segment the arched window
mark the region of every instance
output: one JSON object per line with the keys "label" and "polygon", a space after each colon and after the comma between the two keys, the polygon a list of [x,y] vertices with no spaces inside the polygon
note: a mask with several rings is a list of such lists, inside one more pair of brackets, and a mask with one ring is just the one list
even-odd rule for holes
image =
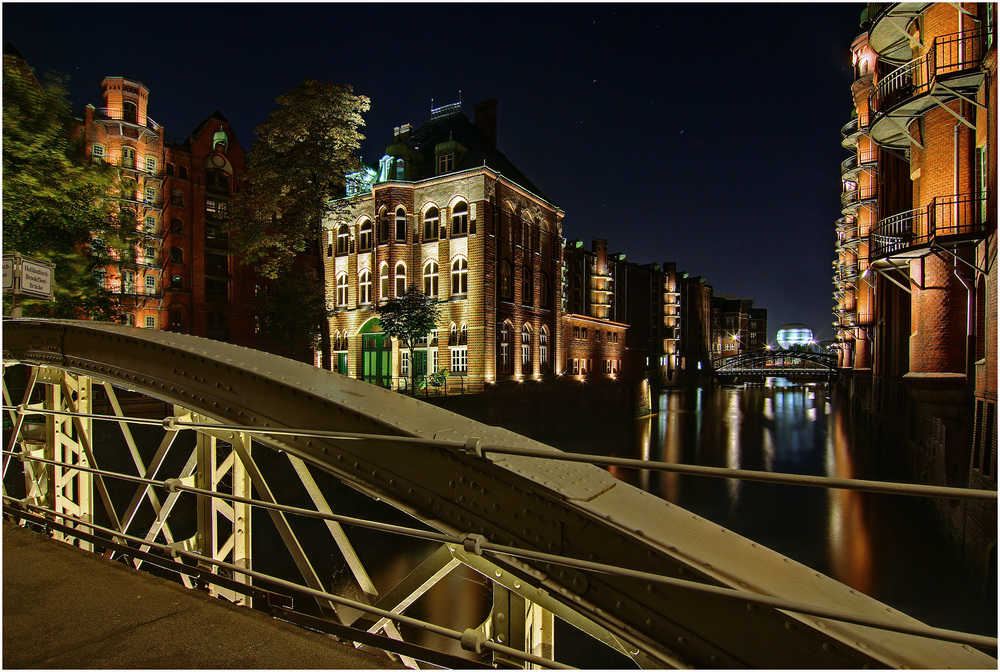
{"label": "arched window", "polygon": [[372,303],[372,279],[370,271],[366,269],[361,272],[359,278],[359,304],[366,305]]}
{"label": "arched window", "polygon": [[543,325],[540,330],[539,337],[539,355],[540,371],[543,373],[548,373],[550,369],[548,353],[548,331],[547,326]]}
{"label": "arched window", "polygon": [[455,204],[452,210],[452,222],[451,233],[452,237],[464,236],[468,234],[468,229],[469,211],[468,204],[464,202],[460,202]]}
{"label": "arched window", "polygon": [[379,298],[382,300],[388,299],[390,295],[389,276],[389,270],[387,262],[383,262],[380,267],[380,279]]}
{"label": "arched window", "polygon": [[551,248],[551,242],[552,236],[545,221],[540,219],[539,224],[540,251],[543,258],[551,257],[552,253]]}
{"label": "arched window", "polygon": [[498,337],[498,369],[501,374],[508,374],[513,373],[513,363],[510,352],[512,327],[509,321],[505,321],[501,326]]}
{"label": "arched window", "polygon": [[336,252],[338,255],[347,254],[349,249],[349,229],[346,224],[339,227],[337,234],[337,243]]}
{"label": "arched window", "polygon": [[500,298],[510,300],[513,298],[512,270],[510,263],[504,258],[500,263],[500,284],[499,282]]}
{"label": "arched window", "polygon": [[406,242],[406,214],[404,208],[400,208],[396,210],[395,221],[395,238],[396,242]]}
{"label": "arched window", "polygon": [[340,349],[340,340],[341,336],[339,331],[335,331],[331,336],[331,350],[336,351]]}
{"label": "arched window", "polygon": [[423,290],[425,295],[429,297],[437,297],[439,284],[438,273],[438,265],[434,260],[430,260],[423,266]]}
{"label": "arched window", "polygon": [[134,124],[138,124],[137,103],[130,101],[123,101],[122,106],[122,115],[123,121]]}
{"label": "arched window", "polygon": [[533,276],[531,268],[525,264],[522,268],[521,278],[522,302],[525,305],[534,305],[534,297]]}
{"label": "arched window", "polygon": [[395,277],[395,296],[400,297],[404,296],[406,292],[406,271],[405,264],[401,263],[396,264]]}
{"label": "arched window", "polygon": [[458,328],[456,323],[452,322],[450,326],[449,333],[449,346],[458,345]]}
{"label": "arched window", "polygon": [[378,241],[380,244],[388,242],[389,234],[389,216],[387,210],[383,207],[379,212],[378,223],[379,221],[378,237]]}
{"label": "arched window", "polygon": [[522,326],[521,335],[521,349],[522,373],[531,373],[532,365],[532,351],[531,347],[532,333],[530,325],[526,323]]}
{"label": "arched window", "polygon": [[366,219],[359,225],[358,246],[358,252],[369,251],[372,247],[372,223]]}
{"label": "arched window", "polygon": [[530,216],[522,221],[521,234],[522,232],[521,245],[526,251],[530,251],[531,247],[531,231]]}
{"label": "arched window", "polygon": [[550,308],[550,303],[548,276],[544,273],[540,273],[539,296],[540,304],[542,308]]}
{"label": "arched window", "polygon": [[135,169],[136,167],[136,154],[134,148],[125,146],[121,150],[121,165],[126,168]]}
{"label": "arched window", "polygon": [[459,334],[459,344],[464,345],[468,343],[468,330],[467,323],[463,322],[460,329]]}
{"label": "arched window", "polygon": [[342,307],[347,306],[348,302],[348,279],[346,273],[341,273],[336,276],[337,306]]}
{"label": "arched window", "polygon": [[439,210],[435,206],[427,210],[424,217],[424,242],[437,240],[439,236]]}
{"label": "arched window", "polygon": [[463,257],[457,257],[453,263],[451,274],[452,278],[451,295],[466,295],[468,292],[468,261]]}

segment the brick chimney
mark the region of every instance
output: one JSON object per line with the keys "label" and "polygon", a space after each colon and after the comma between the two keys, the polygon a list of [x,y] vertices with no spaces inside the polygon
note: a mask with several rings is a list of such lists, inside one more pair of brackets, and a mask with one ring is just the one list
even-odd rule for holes
{"label": "brick chimney", "polygon": [[494,148],[497,143],[497,99],[490,99],[476,104],[474,109],[475,117],[475,125],[478,130],[491,141]]}

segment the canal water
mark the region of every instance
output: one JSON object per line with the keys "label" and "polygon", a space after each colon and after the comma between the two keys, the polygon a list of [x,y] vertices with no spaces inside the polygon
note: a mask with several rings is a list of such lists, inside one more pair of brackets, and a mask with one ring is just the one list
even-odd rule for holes
{"label": "canal water", "polygon": [[[997,596],[986,596],[962,574],[959,564],[932,523],[926,501],[914,497],[763,483],[610,467],[615,476],[783,554],[933,626],[995,636],[997,631]],[[585,432],[550,443],[562,450],[668,462],[835,477],[906,481],[905,475],[895,473],[852,412],[844,397],[824,383],[799,385],[774,377],[762,385],[705,387],[662,391],[654,401],[655,415],[619,423],[589,423]],[[572,633],[562,637],[574,645],[561,647],[557,629],[557,657],[571,664],[596,668],[593,652],[581,658],[572,653],[581,645]]]}

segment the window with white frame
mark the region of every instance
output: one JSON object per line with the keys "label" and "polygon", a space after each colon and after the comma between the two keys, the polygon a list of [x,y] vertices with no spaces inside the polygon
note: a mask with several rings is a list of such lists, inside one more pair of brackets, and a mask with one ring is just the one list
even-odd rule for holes
{"label": "window with white frame", "polygon": [[521,335],[521,344],[522,368],[530,367],[532,361],[531,342],[532,331],[529,325],[525,323],[522,328]]}
{"label": "window with white frame", "polygon": [[145,316],[145,329],[156,329],[156,316]]}
{"label": "window with white frame", "polygon": [[339,255],[348,253],[349,247],[349,229],[347,225],[343,225],[338,229],[337,236],[337,242],[336,253]]}
{"label": "window with white frame", "polygon": [[395,238],[396,242],[406,242],[406,214],[404,209],[400,208],[396,210],[395,221]]}
{"label": "window with white frame", "polygon": [[467,373],[468,369],[468,352],[466,346],[460,346],[451,348],[451,372],[462,374]]}
{"label": "window with white frame", "polygon": [[451,272],[452,280],[451,295],[466,295],[468,292],[468,261],[463,257],[457,257],[453,263]]}
{"label": "window with white frame", "polygon": [[455,204],[452,210],[452,224],[451,233],[452,237],[468,235],[469,209],[468,204],[464,202],[460,202]]}
{"label": "window with white frame", "polygon": [[346,273],[341,273],[336,276],[337,306],[342,307],[347,306],[348,302],[348,279]]}
{"label": "window with white frame", "polygon": [[430,369],[429,373],[434,373],[439,370],[439,351],[436,349],[431,349],[431,360]]}
{"label": "window with white frame", "polygon": [[92,156],[93,162],[98,163],[104,162],[106,157],[106,151],[104,146],[100,144],[94,144],[92,147]]}
{"label": "window with white frame", "polygon": [[152,215],[147,215],[144,220],[144,229],[146,233],[151,234],[155,234],[156,230],[156,217]]}
{"label": "window with white frame", "polygon": [[156,290],[156,277],[153,275],[145,275],[145,282],[146,294],[155,294]]}
{"label": "window with white frame", "polygon": [[157,158],[148,156],[145,159],[145,169],[147,173],[153,174],[156,172],[157,164]]}
{"label": "window with white frame", "polygon": [[439,288],[438,265],[434,260],[430,260],[424,265],[423,272],[423,290],[425,295],[429,297],[437,297]]}
{"label": "window with white frame", "polygon": [[400,375],[403,377],[408,377],[410,368],[410,354],[408,350],[404,350],[400,349]]}
{"label": "window with white frame", "polygon": [[423,238],[424,242],[437,240],[439,236],[439,224],[440,220],[438,207],[430,207],[424,215],[424,234]]}
{"label": "window with white frame", "polygon": [[548,336],[549,336],[547,327],[543,325],[540,330],[539,336],[540,360],[541,372],[548,372],[549,368],[548,351]]}
{"label": "window with white frame", "polygon": [[404,296],[406,292],[406,271],[405,264],[401,263],[396,264],[395,279],[395,296],[400,297]]}
{"label": "window with white frame", "polygon": [[372,225],[370,221],[366,219],[361,224],[359,228],[358,243],[358,252],[369,251],[372,247]]}
{"label": "window with white frame", "polygon": [[499,337],[499,373],[513,373],[513,363],[510,355],[511,327],[510,322],[504,322],[501,327]]}
{"label": "window with white frame", "polygon": [[389,269],[387,263],[383,262],[380,267],[380,290],[379,298],[383,300],[387,299],[389,296]]}
{"label": "window with white frame", "polygon": [[364,270],[360,273],[359,282],[359,304],[366,305],[372,303],[372,279],[370,271]]}
{"label": "window with white frame", "polygon": [[145,199],[147,203],[151,203],[155,202],[156,198],[156,188],[153,186],[145,186]]}

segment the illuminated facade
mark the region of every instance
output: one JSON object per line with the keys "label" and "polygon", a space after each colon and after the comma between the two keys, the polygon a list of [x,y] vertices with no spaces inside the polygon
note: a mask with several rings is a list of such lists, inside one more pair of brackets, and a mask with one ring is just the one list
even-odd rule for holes
{"label": "illuminated facade", "polygon": [[762,308],[754,308],[754,299],[738,298],[726,295],[715,295],[712,299],[712,351],[714,356],[728,356],[767,348],[767,310]]}
{"label": "illuminated facade", "polygon": [[786,325],[781,328],[777,331],[776,340],[779,347],[783,349],[797,348],[810,349],[816,345],[813,331],[804,325],[795,323]]}
{"label": "illuminated facade", "polygon": [[[900,432],[914,449],[913,464],[926,482],[977,488],[996,488],[996,326],[997,121],[996,3],[871,3],[861,17],[865,32],[853,42],[855,118],[843,128],[843,144],[852,154],[843,164],[843,216],[838,222],[838,257],[835,267],[836,328],[844,379],[856,402],[891,427],[903,422]],[[940,507],[939,512],[959,533],[966,557],[995,568],[996,507]]]}
{"label": "illuminated facade", "polygon": [[258,348],[266,347],[254,330],[253,306],[263,282],[250,268],[237,263],[229,253],[223,225],[227,206],[244,172],[245,156],[228,122],[218,111],[209,116],[182,142],[167,141],[162,127],[147,115],[149,91],[141,82],[110,76],[103,81],[103,107],[85,107],[84,130],[89,159],[112,163],[119,168],[121,190],[119,206],[134,211],[142,239],[133,251],[97,272],[99,283],[120,296],[128,323],[138,327],[183,332]]}
{"label": "illuminated facade", "polygon": [[[399,387],[412,373],[417,378],[441,369],[449,371],[449,384],[475,390],[492,381],[538,379],[559,373],[561,354],[560,332],[562,211],[546,199],[496,148],[496,100],[476,104],[474,124],[461,111],[460,103],[432,109],[430,121],[415,129],[407,125],[395,129],[395,137],[378,167],[349,177],[348,195],[338,213],[324,223],[325,273],[329,304],[335,309],[329,325],[333,349],[332,370],[381,385]],[[438,300],[439,327],[417,346],[412,363],[405,348],[382,333],[374,307],[381,301],[402,294],[411,283]]]}

